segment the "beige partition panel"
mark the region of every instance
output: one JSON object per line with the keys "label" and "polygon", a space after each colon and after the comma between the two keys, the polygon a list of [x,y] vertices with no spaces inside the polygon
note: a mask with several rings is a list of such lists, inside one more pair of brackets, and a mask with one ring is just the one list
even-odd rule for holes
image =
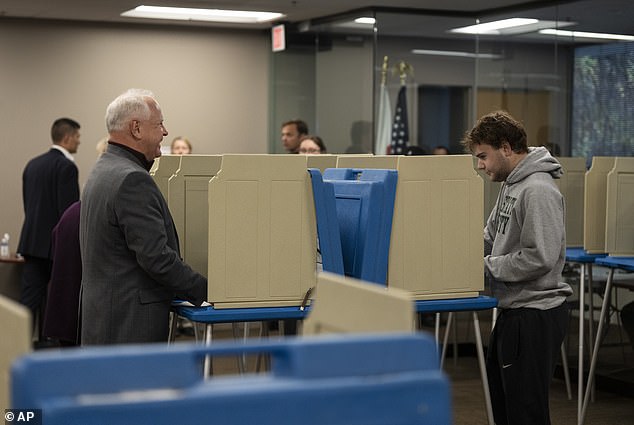
{"label": "beige partition panel", "polygon": [[307,290],[316,283],[316,226],[314,204],[306,156],[302,155],[223,155],[221,171],[209,183],[209,261],[208,268],[209,288],[208,299],[216,308],[270,306],[287,306],[300,305]]}
{"label": "beige partition panel", "polygon": [[156,159],[150,171],[150,174],[154,179],[161,192],[166,200],[168,199],[168,183],[170,178],[177,173],[180,167],[181,159],[181,155],[163,155],[157,159]]}
{"label": "beige partition panel", "polygon": [[27,308],[5,297],[0,295],[0,323],[2,323],[2,338],[0,338],[0,409],[4,410],[10,408],[10,368],[15,359],[29,352],[31,349],[30,339],[31,335],[30,313]]}
{"label": "beige partition panel", "polygon": [[410,290],[417,299],[448,298],[477,296],[483,287],[483,181],[473,168],[471,155],[452,155],[448,156],[407,156],[399,157],[398,171],[399,175],[392,233],[388,277],[389,286]]}
{"label": "beige partition panel", "polygon": [[557,159],[561,164],[564,170],[563,177],[554,181],[557,183],[566,203],[566,214],[565,218],[566,240],[568,247],[583,247],[583,231],[584,223],[583,219],[584,203],[584,188],[586,169],[586,159],[582,157],[558,157]]}
{"label": "beige partition panel", "polygon": [[193,269],[206,276],[208,268],[208,185],[210,180],[219,171],[222,158],[220,155],[182,155],[178,172],[169,179],[168,190],[168,204],[178,232],[182,257]]}
{"label": "beige partition panel", "polygon": [[307,155],[307,168],[317,168],[323,173],[325,169],[330,168],[336,168],[337,162],[337,155],[324,154],[322,155]]}
{"label": "beige partition panel", "polygon": [[614,167],[610,172],[607,177],[606,216],[606,250],[609,255],[616,256],[634,256],[634,157],[616,157]]}
{"label": "beige partition panel", "polygon": [[313,307],[303,326],[303,334],[307,335],[328,333],[397,332],[413,332],[415,328],[415,319],[414,302],[408,292],[394,288],[385,288],[379,285],[337,275],[329,273],[321,273],[318,275]]}
{"label": "beige partition panel", "polygon": [[593,157],[592,164],[585,177],[584,196],[584,215],[583,244],[584,249],[589,253],[605,253],[606,211],[607,175],[614,167],[615,157]]}
{"label": "beige partition panel", "polygon": [[378,168],[399,170],[391,239],[388,272],[388,286],[409,290],[416,299],[433,299],[477,296],[483,288],[483,216],[484,204],[483,181],[474,169],[471,155],[429,156],[387,156],[361,157],[339,157],[338,168]]}

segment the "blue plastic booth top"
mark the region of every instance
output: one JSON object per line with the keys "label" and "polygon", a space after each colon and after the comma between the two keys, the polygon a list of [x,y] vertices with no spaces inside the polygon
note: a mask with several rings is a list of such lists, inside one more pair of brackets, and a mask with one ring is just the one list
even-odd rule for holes
{"label": "blue plastic booth top", "polygon": [[386,284],[392,223],[398,174],[396,170],[371,169],[332,168],[324,170],[323,183],[333,187],[335,200],[337,221],[339,228],[344,270],[345,274],[366,281],[382,284]]}
{"label": "blue plastic booth top", "polygon": [[[38,352],[18,359],[12,369],[12,408],[42,409],[45,425],[144,424],[160,425],[216,423],[226,425],[367,425],[447,425],[451,423],[451,409],[449,381],[439,369],[434,341],[430,336],[419,334],[348,335],[292,339],[279,341],[220,344],[205,346],[187,344],[127,346],[73,349],[62,352]],[[205,380],[201,373],[204,356],[244,354],[268,353],[271,357],[271,372],[264,374],[220,377]]]}

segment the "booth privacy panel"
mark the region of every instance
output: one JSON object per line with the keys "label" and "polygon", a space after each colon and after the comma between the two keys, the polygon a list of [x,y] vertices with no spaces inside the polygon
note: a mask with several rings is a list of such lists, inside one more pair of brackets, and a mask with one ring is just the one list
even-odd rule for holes
{"label": "booth privacy panel", "polygon": [[592,160],[592,164],[585,176],[584,197],[584,219],[583,246],[586,251],[591,254],[606,253],[605,241],[606,223],[606,206],[607,176],[614,166],[616,157],[599,157],[595,156]]}
{"label": "booth privacy panel", "polygon": [[169,179],[179,171],[182,155],[163,155],[156,159],[150,171],[150,175],[151,175],[166,200],[168,199],[168,191]]}
{"label": "booth privacy panel", "polygon": [[418,299],[469,297],[477,296],[483,288],[483,181],[474,169],[471,155],[451,155],[447,156],[386,156],[364,157],[339,157],[338,167],[357,168],[390,168],[398,170],[398,180],[391,237],[388,273],[388,286],[406,289]]}
{"label": "booth privacy panel", "polygon": [[561,178],[555,180],[565,200],[566,204],[565,226],[566,230],[566,243],[568,247],[579,247],[583,246],[583,235],[584,187],[586,168],[586,159],[583,157],[558,157],[557,159],[561,164],[564,170],[564,173]]}
{"label": "booth privacy panel", "polygon": [[316,229],[314,203],[306,156],[300,155],[223,155],[221,171],[209,182],[209,255],[208,272],[209,284],[208,300],[214,303],[214,308],[300,305],[307,290],[316,283]]}
{"label": "booth privacy panel", "polygon": [[0,295],[0,323],[2,323],[2,338],[0,338],[0,409],[7,409],[11,406],[9,391],[11,383],[10,380],[10,369],[13,362],[21,356],[31,351],[31,319],[29,310],[25,307],[10,299]]}
{"label": "booth privacy panel", "polygon": [[208,184],[210,180],[220,170],[222,155],[183,155],[181,161],[179,170],[169,179],[167,200],[179,237],[182,258],[195,270],[205,276],[207,275],[208,249],[207,235],[208,217]]}
{"label": "booth privacy panel", "polygon": [[634,157],[616,157],[613,169],[607,174],[606,215],[606,231],[605,235],[606,247],[606,252],[612,256],[634,256]]}

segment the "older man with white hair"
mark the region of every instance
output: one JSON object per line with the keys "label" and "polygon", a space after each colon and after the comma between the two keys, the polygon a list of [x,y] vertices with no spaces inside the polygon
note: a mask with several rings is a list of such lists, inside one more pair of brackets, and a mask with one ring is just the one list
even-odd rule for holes
{"label": "older man with white hair", "polygon": [[161,109],[153,94],[146,90],[130,89],[113,100],[106,111],[106,125],[109,133],[108,150],[99,158],[83,190],[80,223],[80,241],[82,260],[82,345],[156,342],[167,341],[170,303],[174,297],[185,299],[198,306],[203,302],[207,291],[207,279],[182,261],[179,252],[178,236],[166,202],[149,173],[153,160],[161,155],[160,144],[168,132],[164,125]]}

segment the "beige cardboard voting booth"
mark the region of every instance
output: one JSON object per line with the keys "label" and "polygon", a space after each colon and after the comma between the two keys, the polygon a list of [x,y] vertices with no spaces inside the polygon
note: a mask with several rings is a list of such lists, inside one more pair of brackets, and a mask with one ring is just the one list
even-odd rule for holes
{"label": "beige cardboard voting booth", "polygon": [[150,174],[154,179],[161,192],[166,200],[168,199],[168,186],[169,180],[179,171],[182,155],[163,155],[155,160],[153,165],[150,170]]}
{"label": "beige cardboard voting booth", "polygon": [[213,302],[215,308],[300,305],[307,290],[316,284],[316,226],[314,205],[310,177],[307,171],[307,157],[303,155],[224,155],[220,172],[208,183],[209,209],[209,253],[208,274],[209,284],[208,301]]}
{"label": "beige cardboard voting booth", "polygon": [[557,159],[561,164],[564,170],[563,176],[559,179],[555,180],[566,202],[566,214],[565,218],[566,234],[566,242],[568,247],[579,247],[583,246],[583,231],[584,223],[583,219],[584,203],[584,188],[586,169],[586,160],[582,157],[558,157]]}
{"label": "beige cardboard voting booth", "polygon": [[167,202],[178,232],[182,257],[192,268],[203,275],[207,275],[208,254],[207,250],[208,244],[207,240],[208,230],[208,185],[211,178],[216,175],[220,167],[222,157],[218,155],[182,155],[179,169],[169,180]]}
{"label": "beige cardboard voting booth", "polygon": [[379,285],[337,275],[329,273],[319,273],[311,311],[303,326],[303,335],[309,335],[326,333],[395,332],[413,332],[415,328],[415,319],[414,302],[408,292],[394,288],[386,288]]}
{"label": "beige cardboard voting booth", "polygon": [[0,323],[2,323],[2,331],[3,335],[0,339],[0,409],[4,410],[10,408],[10,369],[13,362],[16,358],[25,354],[31,350],[31,322],[30,313],[27,308],[1,295],[0,296]]}
{"label": "beige cardboard voting booth", "polygon": [[589,253],[594,254],[605,253],[606,211],[607,175],[614,167],[616,157],[593,157],[592,164],[585,177],[584,196],[584,216],[583,247]]}
{"label": "beige cardboard voting booth", "polygon": [[328,168],[336,168],[337,160],[337,156],[328,154],[321,154],[319,155],[306,155],[308,168],[315,168],[320,170],[323,175],[324,170]]}
{"label": "beige cardboard voting booth", "polygon": [[405,156],[339,157],[338,168],[376,168],[398,169],[398,180],[392,230],[388,271],[388,286],[407,290],[417,299],[428,299],[474,297],[483,289],[483,197],[483,181],[474,169],[471,155],[457,155],[439,156]]}
{"label": "beige cardboard voting booth", "polygon": [[606,251],[609,255],[616,256],[634,256],[634,157],[615,157],[614,166],[607,176],[606,213],[606,230],[605,237]]}

